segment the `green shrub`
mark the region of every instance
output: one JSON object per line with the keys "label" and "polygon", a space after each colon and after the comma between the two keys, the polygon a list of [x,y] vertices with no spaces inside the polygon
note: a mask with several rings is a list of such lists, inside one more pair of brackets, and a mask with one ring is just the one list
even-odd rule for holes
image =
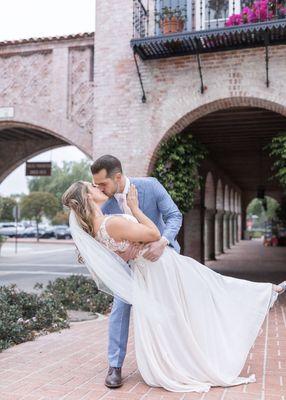
{"label": "green shrub", "polygon": [[[67,309],[87,311],[95,313],[103,313],[109,310],[112,300],[112,296],[99,292],[95,283],[92,279],[79,275],[73,275],[67,278],[57,278],[54,282],[50,282],[41,294],[33,293],[28,293],[19,290],[15,284],[6,287],[4,286],[0,287],[0,352],[5,349],[13,345],[32,340],[37,336],[45,333],[57,331],[63,328],[69,328]],[[36,283],[35,288],[39,289],[44,288],[42,284]]]}
{"label": "green shrub", "polygon": [[[52,282],[50,281],[43,293],[50,294],[67,308],[69,309],[87,311],[94,313],[104,313],[109,310],[112,300],[112,296],[99,292],[94,280],[91,279],[82,275],[72,275],[67,278],[58,278]],[[42,285],[37,284],[34,288],[40,288]]]}
{"label": "green shrub", "polygon": [[67,312],[64,306],[55,298],[48,294],[30,294],[19,290],[15,284],[0,287],[0,351],[9,347],[12,345],[21,343],[29,340],[33,340],[37,335],[49,332],[57,331],[63,328],[69,327],[67,320]]}

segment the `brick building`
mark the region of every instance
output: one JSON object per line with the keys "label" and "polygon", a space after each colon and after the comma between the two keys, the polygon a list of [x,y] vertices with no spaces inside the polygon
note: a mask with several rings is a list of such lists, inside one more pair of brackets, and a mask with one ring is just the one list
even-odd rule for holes
{"label": "brick building", "polygon": [[[181,240],[184,245],[184,252],[200,260],[212,259],[242,238],[245,227],[247,206],[261,187],[265,194],[281,201],[282,191],[277,182],[268,180],[271,174],[271,162],[263,148],[276,134],[284,131],[286,126],[286,97],[285,64],[286,20],[281,14],[248,24],[225,27],[226,17],[242,8],[239,1],[222,2],[178,0],[165,1],[145,0],[121,0],[120,4],[107,0],[96,2],[96,34],[2,43],[0,47],[0,110],[10,106],[12,116],[0,119],[0,172],[1,180],[26,159],[47,149],[71,142],[93,158],[110,152],[122,160],[127,174],[137,176],[147,175],[152,171],[161,143],[169,137],[190,132],[209,149],[209,154],[200,171],[205,183],[201,192],[197,194],[195,207],[186,216]],[[172,33],[170,14],[167,29],[162,26],[162,14],[165,8],[181,10],[182,23]]]}
{"label": "brick building", "polygon": [[[161,2],[122,0],[115,12],[109,12],[112,7],[112,1],[97,2],[95,53],[95,115],[96,127],[93,139],[93,153],[95,157],[111,151],[122,159],[128,174],[145,175],[151,172],[161,143],[170,136],[191,132],[209,149],[210,155],[200,170],[206,181],[202,193],[198,193],[196,206],[185,217],[184,242],[184,252],[198,259],[211,259],[240,240],[244,231],[247,204],[257,195],[258,186],[263,186],[266,194],[280,201],[282,193],[277,183],[269,181],[271,163],[262,148],[275,135],[286,127],[285,65],[285,20],[268,21],[242,26],[225,28],[220,21],[206,19],[209,14],[201,15],[199,8],[204,2],[177,1],[165,2],[169,10],[185,4],[190,18],[182,32],[162,34],[156,21]],[[230,1],[230,7],[239,5]],[[223,34],[226,41],[219,41]]]}

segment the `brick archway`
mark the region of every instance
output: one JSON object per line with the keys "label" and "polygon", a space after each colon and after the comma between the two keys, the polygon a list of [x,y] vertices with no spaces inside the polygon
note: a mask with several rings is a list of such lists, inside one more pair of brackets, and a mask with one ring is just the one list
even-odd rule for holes
{"label": "brick archway", "polygon": [[81,135],[78,128],[68,121],[61,121],[60,131],[56,128],[59,124],[59,116],[52,115],[49,119],[41,117],[41,113],[34,111],[34,113],[26,114],[27,110],[23,108],[23,114],[17,113],[18,118],[17,121],[5,120],[0,122],[0,140],[1,144],[0,153],[0,183],[15,169],[24,162],[33,157],[45,151],[68,145],[74,145],[87,155],[91,157],[91,145],[89,146],[86,135]]}
{"label": "brick archway", "polygon": [[[233,97],[214,101],[198,107],[185,114],[162,135],[160,141],[155,145],[147,172],[151,172],[155,164],[158,150],[163,142],[173,135],[190,132],[211,150],[210,154],[200,167],[200,176],[206,177],[207,172],[211,171],[217,183],[218,178],[222,179],[224,190],[224,210],[222,216],[215,210],[215,217],[211,219],[206,200],[202,203],[201,213],[207,215],[208,219],[218,223],[216,228],[210,229],[210,221],[207,227],[201,214],[198,224],[206,226],[201,235],[201,247],[205,252],[195,256],[199,259],[210,259],[236,244],[243,236],[246,220],[245,199],[253,195],[256,191],[262,174],[263,182],[266,186],[266,194],[278,198],[282,195],[282,191],[277,182],[267,184],[271,169],[270,165],[272,161],[268,156],[262,155],[261,161],[265,166],[261,169],[258,155],[275,134],[285,126],[286,108],[280,104],[264,99],[249,97]],[[244,201],[241,213],[237,213],[235,209],[235,192],[240,193]],[[253,122],[252,117],[257,118],[257,122],[252,130]],[[214,231],[219,240],[211,240]],[[193,242],[198,242],[199,238],[192,238]],[[221,131],[216,131],[217,126],[221,127]],[[243,130],[245,122],[248,130]],[[183,242],[188,242],[189,238],[185,238]],[[247,116],[246,120],[239,115]],[[192,211],[193,221],[195,211]],[[205,236],[209,231],[209,238]],[[170,115],[166,115],[167,120]],[[216,243],[215,247],[212,243]]]}
{"label": "brick archway", "polygon": [[[1,110],[0,125],[0,182],[20,163],[42,151],[68,144],[73,144],[86,154],[92,156],[94,124],[94,33],[12,41],[1,43],[0,66],[1,70],[0,89],[0,106]],[[8,107],[10,118],[4,120],[2,116],[7,114]],[[7,152],[14,156],[9,159]]]}
{"label": "brick archway", "polygon": [[149,159],[149,165],[147,165],[147,175],[149,175],[152,171],[156,162],[158,151],[162,143],[172,136],[182,132],[194,122],[203,117],[213,112],[234,107],[257,107],[274,112],[286,117],[286,107],[273,101],[257,97],[228,97],[230,98],[219,99],[206,103],[195,108],[193,110],[182,116],[161,136],[153,148],[152,152]]}

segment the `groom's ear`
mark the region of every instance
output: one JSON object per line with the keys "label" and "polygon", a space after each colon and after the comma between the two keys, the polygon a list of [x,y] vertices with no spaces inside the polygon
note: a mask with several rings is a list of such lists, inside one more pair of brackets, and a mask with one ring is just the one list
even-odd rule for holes
{"label": "groom's ear", "polygon": [[122,173],[121,172],[117,172],[114,176],[114,180],[118,181],[117,182],[121,180],[122,176]]}

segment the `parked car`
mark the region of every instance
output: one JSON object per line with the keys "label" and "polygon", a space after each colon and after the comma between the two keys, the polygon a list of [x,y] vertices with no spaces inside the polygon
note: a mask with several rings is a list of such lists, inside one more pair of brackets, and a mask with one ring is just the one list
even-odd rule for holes
{"label": "parked car", "polygon": [[15,237],[17,231],[17,237],[21,237],[22,234],[25,229],[25,228],[22,224],[18,224],[16,230],[16,224],[12,222],[13,223],[2,223],[0,229],[0,235],[6,236],[9,237]]}
{"label": "parked car", "polygon": [[[37,237],[37,228],[35,227],[28,227],[21,233],[21,237],[24,238],[32,238]],[[39,228],[39,238],[42,238],[45,233],[45,229],[41,228]]]}
{"label": "parked car", "polygon": [[68,226],[64,225],[58,225],[54,227],[54,232],[56,240],[57,239],[70,239],[72,238],[71,234],[70,229]]}
{"label": "parked car", "polygon": [[53,226],[49,226],[49,227],[42,228],[44,229],[44,232],[42,236],[40,237],[45,238],[51,238],[55,237],[55,228]]}

